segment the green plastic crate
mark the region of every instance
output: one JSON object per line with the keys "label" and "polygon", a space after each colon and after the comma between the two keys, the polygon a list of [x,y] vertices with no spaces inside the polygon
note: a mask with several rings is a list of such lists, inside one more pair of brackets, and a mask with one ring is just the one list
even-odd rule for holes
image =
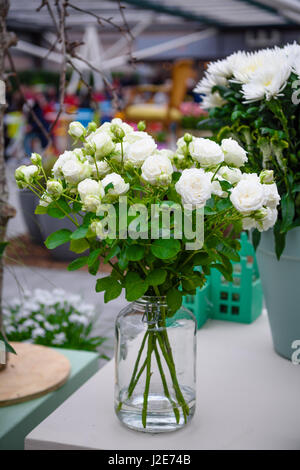
{"label": "green plastic crate", "polygon": [[226,281],[220,272],[216,269],[212,269],[206,285],[201,289],[197,289],[196,296],[185,296],[183,300],[183,305],[194,313],[199,328],[206,322],[207,318],[245,323],[251,323],[262,313],[263,299],[263,293],[256,260],[255,251],[245,232],[242,232],[240,240],[241,244],[240,257],[240,262],[233,262],[233,282]]}
{"label": "green plastic crate", "polygon": [[207,320],[209,316],[211,308],[210,281],[210,279],[208,278],[205,285],[201,288],[197,288],[196,295],[187,295],[183,297],[183,306],[190,310],[194,315],[196,317],[198,329],[202,327]]}

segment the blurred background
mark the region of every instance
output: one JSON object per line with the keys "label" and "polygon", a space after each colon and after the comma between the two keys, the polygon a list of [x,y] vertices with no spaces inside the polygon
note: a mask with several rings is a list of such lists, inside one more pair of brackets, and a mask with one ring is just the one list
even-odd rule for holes
{"label": "blurred background", "polygon": [[[114,317],[125,299],[119,299],[104,307],[99,295],[94,293],[94,281],[87,272],[67,273],[65,269],[72,256],[64,246],[51,253],[44,248],[43,239],[60,226],[59,220],[34,215],[35,197],[25,191],[18,192],[13,179],[14,168],[28,162],[32,152],[42,153],[48,172],[59,154],[72,146],[67,133],[69,122],[76,120],[86,126],[90,120],[102,123],[118,116],[134,125],[141,120],[147,121],[147,131],[153,135],[161,148],[174,145],[176,139],[187,131],[197,135],[209,135],[201,123],[208,115],[201,105],[202,97],[192,91],[201,78],[209,61],[223,58],[240,49],[250,51],[300,40],[300,2],[295,0],[184,0],[131,0],[125,1],[71,0],[67,5],[64,32],[54,1],[28,0],[11,0],[7,20],[8,30],[16,34],[18,41],[11,49],[5,67],[9,78],[6,91],[7,107],[5,118],[5,154],[11,202],[17,209],[17,216],[9,222],[8,235],[10,242],[6,256],[5,299],[22,295],[22,289],[40,287],[51,289],[58,287],[86,295],[102,315],[100,334],[111,339]],[[106,354],[112,355],[112,344],[108,340]],[[62,34],[67,34],[67,41],[62,41]]]}

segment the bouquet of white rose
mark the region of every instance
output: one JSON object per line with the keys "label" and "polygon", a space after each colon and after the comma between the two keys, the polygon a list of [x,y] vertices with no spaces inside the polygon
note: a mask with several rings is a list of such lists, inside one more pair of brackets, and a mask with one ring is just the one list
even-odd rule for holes
{"label": "bouquet of white rose", "polygon": [[[300,141],[299,137],[300,125],[300,45],[293,43],[281,48],[266,49],[255,52],[239,51],[222,60],[209,63],[204,77],[195,88],[196,92],[204,95],[203,106],[209,110],[209,119],[203,122],[214,131],[216,140],[220,142],[225,138],[233,138],[247,150],[248,158],[248,168],[256,173],[265,170],[263,178],[268,183],[274,176],[281,199],[280,212],[274,230],[277,257],[280,257],[285,247],[286,234],[295,227],[300,226]],[[256,223],[245,220],[245,228],[256,228]],[[260,237],[256,229],[254,235],[254,244],[258,245]]]}
{"label": "bouquet of white rose", "polygon": [[[177,422],[181,408],[185,422],[189,412],[176,377],[176,368],[167,334],[153,329],[153,322],[159,325],[160,330],[166,328],[167,316],[172,316],[180,308],[183,295],[194,294],[197,287],[203,285],[211,267],[217,268],[230,281],[232,273],[231,260],[238,260],[239,243],[232,234],[241,232],[242,225],[255,223],[259,230],[266,230],[275,224],[277,214],[276,207],[280,199],[273,179],[264,172],[260,176],[247,172],[247,155],[245,150],[232,139],[224,139],[220,145],[208,139],[194,137],[188,134],[178,140],[176,151],[158,149],[152,137],[146,133],[144,123],[139,123],[138,132],[118,118],[97,128],[94,122],[86,128],[74,121],[70,126],[69,133],[81,146],[60,155],[53,167],[51,178],[47,178],[43,169],[41,156],[35,153],[31,157],[32,165],[19,167],[16,171],[16,179],[20,188],[30,188],[41,200],[35,212],[61,218],[67,217],[74,223],[74,231],[63,229],[50,235],[45,242],[50,250],[69,241],[71,251],[82,255],[70,263],[68,270],[74,270],[86,265],[92,275],[98,274],[100,259],[112,267],[111,275],[97,280],[96,291],[104,291],[105,303],[117,297],[124,288],[127,301],[135,301],[143,296],[165,296],[167,308],[160,318],[153,317],[141,345],[130,383],[132,392],[144,370],[147,384],[143,397],[142,425],[146,427],[149,386],[151,375],[151,357],[154,353],[159,364],[159,351],[155,338],[169,370],[176,397],[171,402]],[[148,340],[146,366],[137,374],[139,359]],[[165,395],[169,398],[167,386],[160,367]],[[230,225],[231,235],[226,237],[224,233]],[[200,265],[202,270],[193,270]]]}

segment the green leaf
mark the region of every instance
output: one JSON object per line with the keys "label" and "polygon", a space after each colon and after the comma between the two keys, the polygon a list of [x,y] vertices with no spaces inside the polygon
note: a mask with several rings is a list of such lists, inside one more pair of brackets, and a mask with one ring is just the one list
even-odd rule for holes
{"label": "green leaf", "polygon": [[49,236],[47,238],[45,242],[46,247],[49,249],[53,249],[63,244],[69,242],[72,234],[71,230],[66,229],[62,229],[53,233]]}
{"label": "green leaf", "polygon": [[283,233],[287,231],[289,226],[292,224],[294,218],[295,212],[294,199],[290,196],[289,192],[282,197],[281,203],[282,217],[281,233]]}
{"label": "green leaf", "polygon": [[151,247],[151,251],[156,258],[163,259],[167,259],[172,258],[177,255],[178,252],[180,251],[181,247],[180,241],[176,239],[157,239],[152,243]]}
{"label": "green leaf", "polygon": [[77,213],[81,210],[82,206],[82,204],[80,202],[76,201],[75,201],[72,206],[72,211],[73,213]]}
{"label": "green leaf", "polygon": [[47,207],[46,207],[39,205],[35,208],[35,209],[34,213],[37,214],[41,214],[39,215],[46,214],[47,214]]}
{"label": "green leaf", "polygon": [[121,284],[115,279],[110,276],[107,277],[98,279],[96,285],[96,292],[98,292],[105,291],[104,298],[105,303],[106,303],[113,299],[118,297],[121,294],[122,288]]}
{"label": "green leaf", "polygon": [[90,268],[96,261],[100,255],[100,254],[102,250],[100,249],[96,249],[89,254],[88,259],[88,263],[87,263]]}
{"label": "green leaf", "polygon": [[83,257],[78,258],[72,261],[68,266],[68,271],[73,271],[79,269],[87,264],[88,260],[88,258],[87,256],[83,256]]}
{"label": "green leaf", "polygon": [[6,247],[8,244],[8,242],[1,242],[0,245],[0,258],[2,257]]}
{"label": "green leaf", "polygon": [[198,253],[197,253],[193,256],[192,261],[193,265],[197,266],[201,266],[209,263],[210,259],[208,254],[204,252],[200,252]]}
{"label": "green leaf", "polygon": [[71,240],[69,249],[71,249],[69,250],[78,254],[85,252],[90,246],[87,240],[83,239],[78,239],[80,240]]}
{"label": "green leaf", "polygon": [[63,219],[65,216],[71,212],[71,209],[64,199],[60,199],[60,200],[52,202],[48,207],[47,210],[47,214],[52,217],[55,218]]}
{"label": "green leaf", "polygon": [[8,343],[4,335],[3,335],[1,331],[0,332],[0,340],[2,340],[4,342],[6,350],[11,353],[16,354],[17,354],[13,347]]}
{"label": "green leaf", "polygon": [[215,269],[219,270],[226,280],[230,282],[232,281],[232,273],[229,272],[227,268],[223,264],[217,263],[213,263],[211,266],[211,268],[215,268]]}
{"label": "green leaf", "polygon": [[138,299],[144,295],[148,288],[148,283],[141,278],[136,272],[129,272],[126,276],[125,283],[126,295],[126,299],[129,301],[133,301]]}
{"label": "green leaf", "polygon": [[98,258],[93,264],[88,267],[88,270],[91,275],[96,275],[98,272],[100,264],[100,259]]}
{"label": "green leaf", "polygon": [[73,240],[77,240],[85,237],[86,236],[89,229],[89,227],[87,226],[82,225],[82,226],[78,228],[72,233],[71,238]]}
{"label": "green leaf", "polygon": [[167,275],[167,271],[163,269],[159,268],[157,268],[150,272],[147,277],[146,280],[147,281],[149,285],[156,286],[164,283]]}
{"label": "green leaf", "polygon": [[233,261],[239,262],[240,261],[240,257],[236,250],[235,250],[229,246],[222,242],[221,242],[216,246],[216,250],[221,253],[228,258]]}
{"label": "green leaf", "polygon": [[116,256],[120,251],[120,247],[117,245],[116,245],[112,247],[109,252],[104,259],[104,261],[102,262],[106,263],[112,258]]}
{"label": "green leaf", "polygon": [[260,242],[261,236],[261,232],[260,232],[256,229],[254,229],[252,233],[252,243],[255,251],[256,251],[258,246]]}
{"label": "green leaf", "polygon": [[135,244],[126,248],[126,256],[129,261],[138,261],[142,259],[144,255],[145,250],[144,246]]}
{"label": "green leaf", "polygon": [[179,290],[174,287],[167,292],[166,298],[169,309],[170,307],[171,312],[175,312],[181,307],[182,301],[182,294]]}

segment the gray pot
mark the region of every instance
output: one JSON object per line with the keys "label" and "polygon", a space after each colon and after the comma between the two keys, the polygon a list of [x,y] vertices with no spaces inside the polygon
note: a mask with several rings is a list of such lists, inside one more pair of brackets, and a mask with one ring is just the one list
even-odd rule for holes
{"label": "gray pot", "polygon": [[29,234],[31,238],[36,244],[43,245],[44,240],[41,231],[41,216],[34,213],[35,209],[38,204],[39,200],[37,196],[27,189],[24,189],[18,193],[19,195],[19,200],[23,215],[26,226]]}
{"label": "gray pot", "polygon": [[286,247],[281,257],[280,261],[277,260],[274,249],[274,236],[272,230],[262,233],[261,241],[257,251],[257,257],[264,295],[269,318],[275,351],[280,355],[291,360],[294,350],[292,346],[295,340],[300,340],[300,228],[295,228],[287,234]]}
{"label": "gray pot", "polygon": [[[77,228],[75,226],[68,218],[60,219],[53,218],[45,214],[41,216],[40,223],[43,240],[46,240],[47,237],[54,232],[61,229],[68,229],[73,231]],[[84,254],[80,255],[73,252],[69,250],[69,242],[54,249],[50,250],[50,252],[53,258],[60,261],[71,261],[75,259],[79,256],[83,256]]]}

